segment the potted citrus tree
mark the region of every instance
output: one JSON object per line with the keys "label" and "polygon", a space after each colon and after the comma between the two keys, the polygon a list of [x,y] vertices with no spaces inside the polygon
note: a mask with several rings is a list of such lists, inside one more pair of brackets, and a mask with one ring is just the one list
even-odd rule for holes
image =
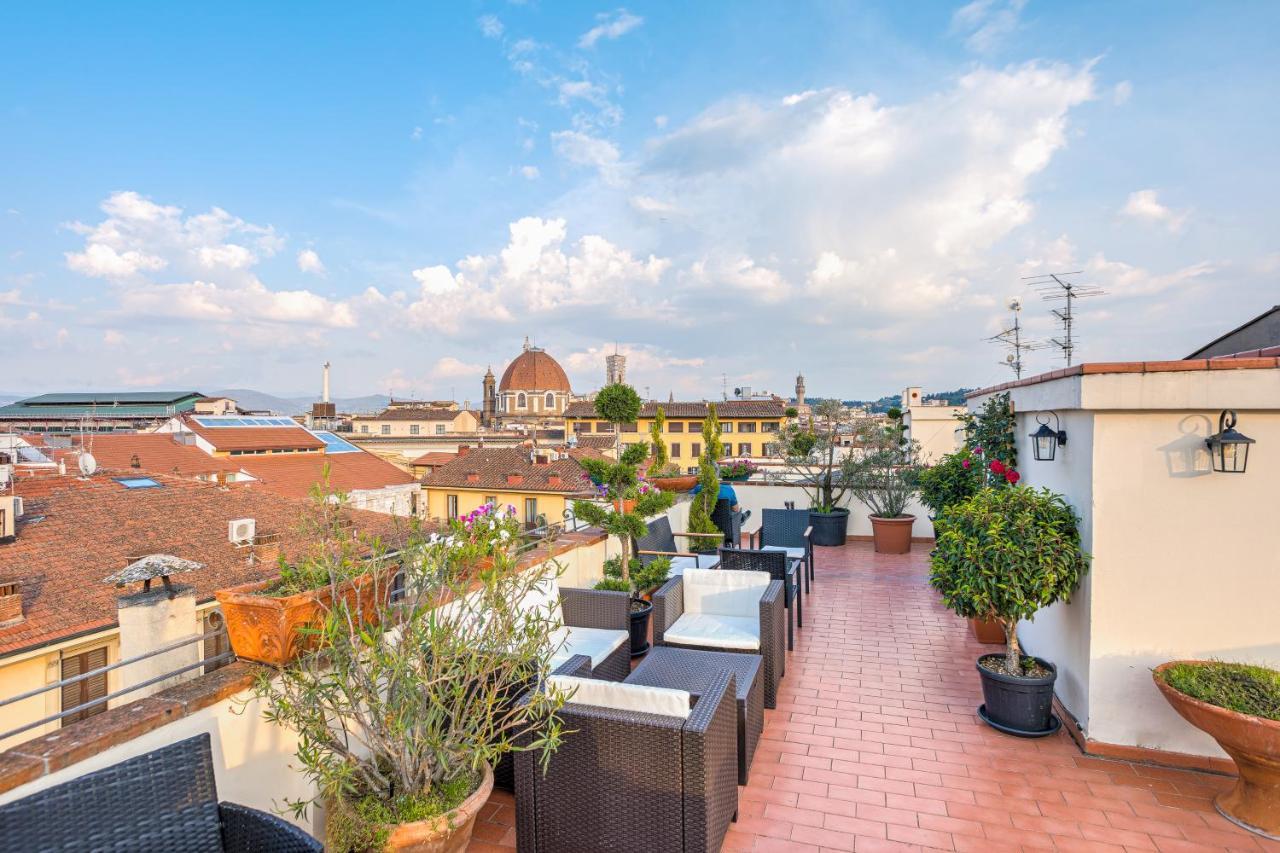
{"label": "potted citrus tree", "polygon": [[280,553],[277,562],[277,577],[215,590],[233,651],[240,658],[279,667],[315,646],[315,628],[336,600],[354,603],[367,619],[377,618],[377,604],[390,593],[390,579],[397,567],[377,537],[363,535],[354,527],[344,494],[328,491],[326,471],[325,483],[313,487],[309,511],[303,520],[304,532],[313,545],[290,560]]}
{"label": "potted citrus tree", "polygon": [[841,445],[838,429],[843,413],[839,400],[825,400],[814,406],[808,426],[790,422],[780,431],[778,441],[773,443],[773,455],[783,466],[787,479],[801,487],[809,503],[809,518],[812,529],[811,542],[815,545],[837,546],[845,544],[850,512],[846,504],[851,483],[849,467],[853,460]]}
{"label": "potted citrus tree", "polygon": [[905,511],[916,490],[920,467],[915,461],[919,454],[919,442],[903,440],[900,426],[867,422],[860,426],[856,437],[861,452],[850,459],[846,469],[850,492],[869,508],[875,551],[879,553],[901,554],[909,553],[914,516]]}
{"label": "potted citrus tree", "polygon": [[297,733],[296,764],[316,789],[314,798],[286,803],[297,818],[318,802],[325,805],[326,849],[336,851],[463,851],[468,844],[476,818],[493,788],[493,765],[506,754],[525,749],[548,755],[560,744],[561,730],[557,714],[567,697],[555,690],[529,692],[525,701],[512,701],[548,675],[560,623],[553,608],[528,608],[525,603],[547,578],[542,571],[519,571],[511,540],[499,541],[495,533],[492,566],[479,572],[449,537],[414,541],[403,552],[405,570],[404,597],[377,602],[378,625],[367,625],[357,604],[338,599],[315,629],[318,651],[293,662],[278,673],[262,674],[254,686],[266,720]]}
{"label": "potted citrus tree", "polygon": [[1051,604],[1068,601],[1089,566],[1089,556],[1081,549],[1077,516],[1063,498],[1048,491],[1016,487],[1001,489],[983,489],[962,503],[950,505],[935,522],[936,546],[931,556],[931,584],[941,595],[946,606],[963,617],[998,620],[1007,642],[1003,653],[982,655],[977,662],[985,703],[978,714],[992,726],[1007,733],[1031,737],[1052,733],[1060,725],[1051,712],[1056,669],[1052,663],[1023,653],[1018,636],[1018,624]]}
{"label": "potted citrus tree", "polygon": [[1172,707],[1188,722],[1212,737],[1236,764],[1239,774],[1234,786],[1218,795],[1215,804],[1219,812],[1240,826],[1275,840],[1280,840],[1280,671],[1260,666],[1216,661],[1175,661],[1158,666],[1153,673],[1155,684]]}

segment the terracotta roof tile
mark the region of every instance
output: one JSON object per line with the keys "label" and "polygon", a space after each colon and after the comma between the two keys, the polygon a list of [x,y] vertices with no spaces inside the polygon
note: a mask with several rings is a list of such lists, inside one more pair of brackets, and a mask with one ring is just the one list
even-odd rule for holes
{"label": "terracotta roof tile", "polygon": [[526,448],[483,448],[474,449],[425,475],[421,481],[425,487],[446,487],[485,488],[497,490],[512,488],[507,478],[514,473],[520,477],[520,490],[571,493],[590,490],[584,477],[585,472],[575,459],[587,457],[599,457],[600,453],[588,449],[572,451],[570,458],[562,458],[543,464],[536,464],[530,461],[530,450]]}
{"label": "terracotta roof tile", "polygon": [[386,409],[376,415],[358,416],[352,420],[427,421],[451,421],[458,417],[464,410],[455,411],[443,408],[431,407],[427,408],[402,408]]}
{"label": "terracotta roof tile", "polygon": [[353,490],[374,489],[416,482],[412,475],[371,453],[362,451],[332,454],[288,454],[242,457],[237,460],[242,469],[259,481],[261,487],[280,495],[301,498],[307,497],[314,486],[323,482],[325,465],[329,468],[329,487],[335,491],[348,492]]}
{"label": "terracotta roof tile", "polygon": [[324,442],[302,427],[211,427],[203,426],[192,418],[183,418],[185,427],[210,443],[217,451],[244,450],[298,449],[324,449]]}
{"label": "terracotta roof tile", "polygon": [[127,470],[133,467],[133,458],[137,457],[139,470],[157,473],[168,473],[191,476],[216,474],[222,472],[231,473],[239,470],[239,466],[229,459],[211,456],[196,446],[179,443],[172,434],[143,433],[131,434],[97,434],[84,442],[102,468]]}
{"label": "terracotta roof tile", "polygon": [[415,459],[410,464],[413,466],[438,466],[443,465],[457,458],[458,454],[454,453],[440,452],[427,452]]}
{"label": "terracotta roof tile", "polygon": [[[298,526],[308,508],[307,501],[284,497],[252,484],[226,487],[155,473],[147,475],[161,484],[160,488],[127,489],[105,473],[86,479],[68,476],[48,476],[15,480],[15,493],[24,498],[24,511],[15,540],[0,545],[0,577],[21,582],[25,620],[0,630],[0,656],[116,625],[116,588],[101,579],[125,566],[130,558],[149,553],[169,553],[205,564],[205,568],[183,576],[181,582],[195,585],[198,601],[210,600],[215,589],[269,577],[275,573],[274,563],[260,558],[250,562],[251,548],[237,547],[228,540],[228,521],[240,518],[255,518],[259,532],[280,533],[280,551],[289,557],[302,553],[312,540]],[[349,510],[358,531],[395,538],[403,528],[403,521],[377,513]]]}

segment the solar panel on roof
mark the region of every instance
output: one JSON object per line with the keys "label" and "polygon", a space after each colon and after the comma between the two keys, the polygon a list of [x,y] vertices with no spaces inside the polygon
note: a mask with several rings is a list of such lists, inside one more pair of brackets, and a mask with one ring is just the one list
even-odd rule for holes
{"label": "solar panel on roof", "polygon": [[204,428],[263,427],[297,427],[298,425],[292,418],[282,417],[244,418],[220,416],[206,416],[193,418],[194,422]]}
{"label": "solar panel on roof", "polygon": [[359,452],[359,448],[331,432],[323,431],[316,431],[313,433],[325,443],[325,452],[328,454]]}

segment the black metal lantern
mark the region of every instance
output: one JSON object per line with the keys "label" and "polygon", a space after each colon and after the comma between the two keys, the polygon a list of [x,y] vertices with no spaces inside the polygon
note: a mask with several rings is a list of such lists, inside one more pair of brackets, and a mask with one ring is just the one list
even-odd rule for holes
{"label": "black metal lantern", "polygon": [[[1058,428],[1049,428],[1047,416],[1041,415],[1036,418],[1040,425],[1038,430],[1030,435],[1033,440],[1033,456],[1038,461],[1054,461],[1057,446],[1061,445],[1065,446],[1067,439],[1066,432]],[[1055,419],[1055,427],[1061,427],[1056,413],[1051,413]]]}
{"label": "black metal lantern", "polygon": [[1219,432],[1206,439],[1214,471],[1226,473],[1244,473],[1246,469],[1249,447],[1256,441],[1236,431],[1237,416],[1235,410],[1225,410],[1220,413],[1219,424]]}

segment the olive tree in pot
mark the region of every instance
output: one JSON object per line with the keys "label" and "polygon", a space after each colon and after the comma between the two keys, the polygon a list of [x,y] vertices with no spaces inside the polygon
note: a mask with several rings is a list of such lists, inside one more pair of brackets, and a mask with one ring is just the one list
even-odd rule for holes
{"label": "olive tree in pot", "polygon": [[631,555],[632,542],[647,532],[646,519],[664,512],[674,504],[674,494],[657,489],[639,478],[636,469],[648,456],[648,444],[641,442],[627,447],[616,462],[606,459],[586,458],[579,460],[592,480],[601,484],[599,488],[605,503],[575,499],[573,509],[576,518],[601,529],[618,539],[620,546],[616,583],[607,575],[599,588],[631,592],[631,634],[633,655],[643,654],[647,649],[648,624],[653,606],[639,595],[644,589],[633,582],[632,571],[637,562]]}
{"label": "olive tree in pot", "polygon": [[326,849],[336,851],[418,851],[422,853],[452,853],[466,849],[476,818],[493,788],[492,768],[504,754],[528,749],[548,758],[561,742],[558,712],[568,697],[556,691],[534,691],[526,703],[514,701],[548,673],[560,625],[555,610],[524,605],[546,577],[542,571],[519,571],[508,527],[484,522],[493,533],[492,566],[477,572],[473,561],[461,557],[451,539],[414,539],[398,553],[405,572],[404,596],[376,603],[379,619],[367,620],[358,600],[337,599],[316,628],[316,650],[276,672],[262,674],[254,687],[266,720],[297,732],[296,764],[317,790],[313,799],[286,803],[301,818],[311,804],[323,803],[326,811]]}
{"label": "olive tree in pot", "polygon": [[920,453],[919,442],[903,440],[901,427],[892,423],[887,426],[874,422],[862,423],[857,432],[857,440],[860,450],[847,468],[851,493],[869,508],[876,553],[902,554],[910,551],[912,526],[916,517],[905,512],[912,496],[916,493],[920,467],[915,461]]}
{"label": "olive tree in pot", "polygon": [[1247,829],[1280,842],[1280,671],[1255,665],[1200,660],[1168,662],[1157,667],[1153,673],[1156,686],[1174,709],[1189,723],[1214,738],[1236,764],[1239,774],[1234,786],[1216,796],[1215,807],[1228,819]]}
{"label": "olive tree in pot", "polygon": [[804,426],[791,421],[781,430],[772,455],[783,465],[786,478],[802,487],[809,504],[809,517],[812,528],[811,542],[815,545],[836,546],[846,544],[849,510],[845,504],[851,483],[849,467],[852,461],[845,448],[840,446],[838,427],[843,415],[843,408],[839,400],[824,400],[813,407],[809,425]]}
{"label": "olive tree in pot", "polygon": [[995,728],[1016,735],[1032,737],[1053,733],[1060,724],[1051,713],[1056,668],[1050,662],[1023,654],[1017,632],[1020,619],[1031,620],[1039,610],[1057,602],[1068,602],[1089,564],[1089,556],[1081,548],[1076,514],[1060,495],[1047,491],[1016,486],[1009,488],[981,490],[966,501],[949,506],[935,522],[936,546],[931,557],[931,585],[941,594],[945,605],[963,617],[998,620],[1006,637],[1005,653],[982,656],[977,663],[986,702],[978,714]]}

